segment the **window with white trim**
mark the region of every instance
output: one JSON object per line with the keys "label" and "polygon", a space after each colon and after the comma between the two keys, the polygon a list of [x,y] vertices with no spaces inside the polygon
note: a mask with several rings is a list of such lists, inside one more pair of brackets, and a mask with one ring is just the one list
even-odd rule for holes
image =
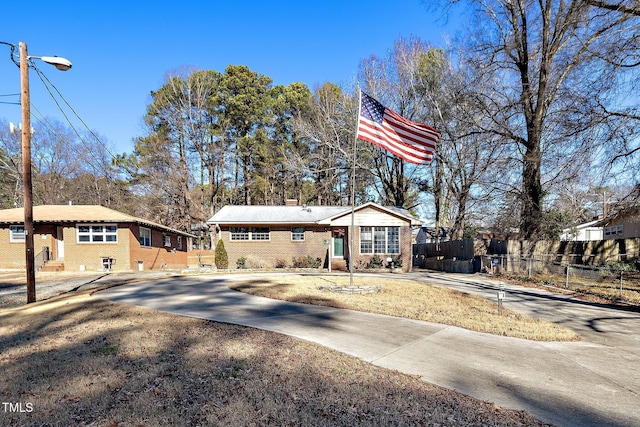
{"label": "window with white trim", "polygon": [[366,254],[373,253],[373,242],[372,227],[360,227],[360,252]]}
{"label": "window with white trim", "polygon": [[171,247],[171,238],[169,234],[163,233],[163,246],[167,247]]}
{"label": "window with white trim", "polygon": [[117,226],[113,224],[106,224],[104,225],[77,225],[76,229],[77,243],[117,243]]}
{"label": "window with white trim", "polygon": [[400,254],[400,232],[399,227],[387,227],[387,254]]}
{"label": "window with white trim", "polygon": [[251,240],[263,240],[267,241],[270,240],[270,229],[267,227],[253,227],[251,230]]}
{"label": "window with white trim", "polygon": [[624,227],[621,223],[621,225],[617,225],[604,228],[604,232],[605,236],[611,236],[622,235],[624,231]]}
{"label": "window with white trim", "polygon": [[230,240],[235,241],[239,241],[250,240],[250,235],[249,228],[245,227],[231,227],[230,230]]}
{"label": "window with white trim", "polygon": [[270,229],[267,227],[230,227],[230,241],[270,241]]}
{"label": "window with white trim", "polygon": [[139,242],[141,246],[151,247],[152,245],[151,237],[152,235],[151,230],[148,228],[140,227],[139,230],[140,235],[139,238]]}
{"label": "window with white trim", "polygon": [[360,227],[360,254],[400,254],[399,231],[399,227],[395,226],[396,227]]}
{"label": "window with white trim", "polygon": [[182,236],[177,236],[177,247],[180,251],[181,250],[183,249]]}
{"label": "window with white trim", "polygon": [[293,227],[291,230],[291,240],[294,241],[304,241],[305,239],[305,231],[304,227]]}
{"label": "window with white trim", "polygon": [[16,242],[21,243],[25,242],[25,235],[26,237],[25,229],[23,225],[17,225],[13,226],[10,226],[10,242]]}

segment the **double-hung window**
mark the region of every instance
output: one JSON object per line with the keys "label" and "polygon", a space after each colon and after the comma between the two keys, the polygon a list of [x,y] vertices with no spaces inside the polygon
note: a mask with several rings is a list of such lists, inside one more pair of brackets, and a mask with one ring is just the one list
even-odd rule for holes
{"label": "double-hung window", "polygon": [[117,243],[117,225],[104,224],[106,225],[79,225],[76,227],[77,243]]}
{"label": "double-hung window", "polygon": [[305,239],[305,231],[304,227],[293,227],[291,230],[291,240],[294,241],[304,241]]}
{"label": "double-hung window", "polygon": [[14,226],[10,226],[10,242],[19,242],[21,243],[25,242],[25,230],[24,226],[20,225],[16,225]]}
{"label": "double-hung window", "polygon": [[387,227],[387,254],[400,254],[400,242],[399,227]]}
{"label": "double-hung window", "polygon": [[372,227],[360,227],[360,252],[364,254],[369,254],[373,253],[373,240]]}
{"label": "double-hung window", "polygon": [[230,227],[230,241],[270,241],[270,229],[267,227]]}
{"label": "double-hung window", "polygon": [[139,242],[141,246],[149,247],[152,246],[151,239],[151,230],[148,228],[140,227],[139,231],[140,233]]}
{"label": "double-hung window", "polygon": [[360,254],[400,254],[399,231],[399,227],[360,227]]}

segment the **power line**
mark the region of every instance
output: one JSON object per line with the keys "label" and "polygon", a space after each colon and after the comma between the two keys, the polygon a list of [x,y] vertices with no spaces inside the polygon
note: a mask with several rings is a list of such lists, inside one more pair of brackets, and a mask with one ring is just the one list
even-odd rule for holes
{"label": "power line", "polygon": [[[79,133],[65,112],[52,92],[50,88],[53,88],[59,97],[93,137],[97,143],[103,147],[103,148],[112,159],[117,161],[117,157],[88,126],[57,88],[46,76],[41,70],[34,66],[35,69],[38,76],[44,85],[47,91],[56,104],[58,108],[62,113],[69,124],[77,136],[89,151],[91,151],[91,149]],[[129,169],[126,165],[117,164],[119,168],[128,173],[131,178],[135,178],[136,174]],[[113,179],[106,173],[108,180],[113,181]],[[146,189],[150,192],[150,188],[145,184]]]}

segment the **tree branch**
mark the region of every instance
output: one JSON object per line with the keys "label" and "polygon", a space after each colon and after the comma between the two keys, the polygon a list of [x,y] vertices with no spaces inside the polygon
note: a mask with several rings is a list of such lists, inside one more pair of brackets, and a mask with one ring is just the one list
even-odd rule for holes
{"label": "tree branch", "polygon": [[640,8],[631,7],[620,4],[608,3],[604,1],[594,0],[588,0],[587,3],[592,6],[595,7],[608,10],[620,12],[624,14],[628,14],[636,16],[640,16]]}

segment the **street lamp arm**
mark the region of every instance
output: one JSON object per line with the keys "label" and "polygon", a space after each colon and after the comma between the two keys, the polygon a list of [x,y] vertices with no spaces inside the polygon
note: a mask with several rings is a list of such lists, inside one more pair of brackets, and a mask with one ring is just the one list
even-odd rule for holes
{"label": "street lamp arm", "polygon": [[[39,59],[48,64],[55,66],[59,70],[66,71],[72,68],[72,63],[67,59],[63,57],[53,56],[28,56],[27,60],[35,59]],[[18,46],[14,44],[6,42],[0,41],[0,44],[10,46],[11,51],[10,54],[12,60],[16,66],[20,67],[19,59],[16,59],[15,53]]]}
{"label": "street lamp arm", "polygon": [[72,63],[67,59],[62,57],[54,56],[30,56],[28,59],[37,58],[48,64],[53,65],[59,70],[66,71],[72,68]]}

